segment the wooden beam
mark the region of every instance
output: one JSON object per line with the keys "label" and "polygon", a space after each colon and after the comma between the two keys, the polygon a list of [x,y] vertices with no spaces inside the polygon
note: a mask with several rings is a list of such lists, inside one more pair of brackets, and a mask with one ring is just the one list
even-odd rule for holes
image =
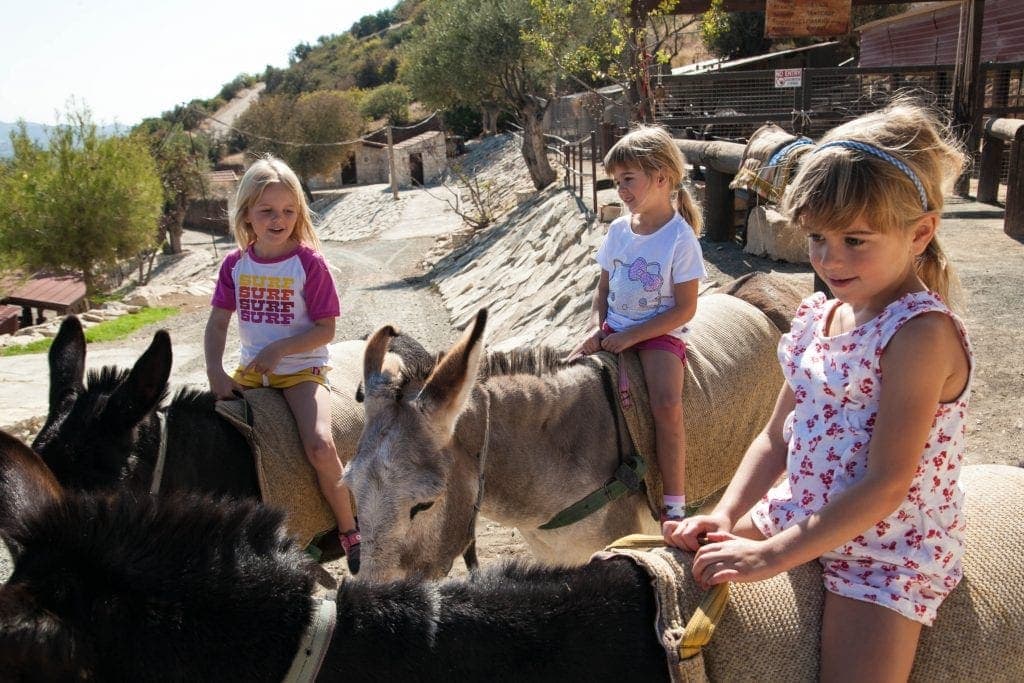
{"label": "wooden beam", "polygon": [[[968,152],[972,154],[977,151],[980,140],[981,110],[983,81],[980,62],[982,31],[984,15],[984,0],[961,0],[960,27],[958,38],[957,61],[955,66],[952,96],[952,128],[962,139]],[[966,171],[957,182],[954,191],[957,195],[964,197],[968,196],[970,175]]]}
{"label": "wooden beam", "polygon": [[[667,12],[671,14],[698,14],[707,11],[711,4],[710,0],[678,0],[674,6]],[[754,11],[765,11],[766,0],[723,0],[723,10],[727,12]],[[660,0],[633,0],[633,9],[635,14],[642,16],[650,13],[658,7]],[[886,5],[901,4],[907,0],[852,0],[852,6]],[[946,0],[924,0],[928,2],[937,2]]]}

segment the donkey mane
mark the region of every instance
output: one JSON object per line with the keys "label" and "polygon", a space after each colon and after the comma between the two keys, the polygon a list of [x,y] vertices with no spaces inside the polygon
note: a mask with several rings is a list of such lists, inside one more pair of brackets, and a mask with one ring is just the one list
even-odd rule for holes
{"label": "donkey mane", "polygon": [[87,374],[87,381],[86,385],[89,391],[109,391],[114,389],[126,379],[130,372],[129,368],[121,368],[113,366],[102,366],[104,367],[90,369]]}
{"label": "donkey mane", "polygon": [[170,404],[175,408],[177,408],[204,413],[209,413],[213,411],[217,400],[215,395],[211,391],[200,389],[193,387],[181,387],[174,395]]}
{"label": "donkey mane", "polygon": [[[89,369],[87,373],[84,394],[109,394],[116,390],[120,385],[126,381],[131,371],[131,368],[122,368],[115,366],[105,366]],[[158,403],[166,399],[169,392],[169,383],[165,383],[162,388]]]}
{"label": "donkey mane", "polygon": [[571,365],[564,361],[566,351],[546,346],[539,347],[520,347],[507,351],[494,351],[487,353],[486,364],[481,364],[480,380],[485,381],[488,377],[526,374],[541,377],[555,374]]}
{"label": "donkey mane", "polygon": [[[543,377],[554,374],[569,366],[563,359],[566,351],[542,345],[541,347],[521,347],[505,351],[492,351],[487,354],[486,362],[482,363],[478,376],[478,381],[483,382],[492,377],[525,374]],[[403,362],[403,369],[400,377],[393,382],[393,389],[400,393],[408,384],[424,382],[443,357],[444,352],[430,353],[418,342],[408,335],[400,333],[390,339],[388,351],[399,356]]]}

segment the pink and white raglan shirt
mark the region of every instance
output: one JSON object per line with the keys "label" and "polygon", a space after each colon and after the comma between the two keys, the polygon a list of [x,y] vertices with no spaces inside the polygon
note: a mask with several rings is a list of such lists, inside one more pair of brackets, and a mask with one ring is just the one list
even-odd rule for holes
{"label": "pink and white raglan shirt", "polygon": [[[828,319],[840,302],[817,293],[802,302],[789,333],[781,338],[778,353],[784,375],[795,397],[795,408],[786,420],[785,435],[788,442],[787,478],[778,484],[753,508],[753,521],[766,537],[802,521],[866,474],[881,388],[885,380],[879,361],[890,339],[910,318],[928,312],[940,312],[954,320],[969,359],[972,351],[963,324],[933,292],[909,293],[888,306],[878,317],[848,332],[830,337],[825,334]],[[937,405],[931,430],[905,498],[891,515],[821,558],[826,589],[843,596],[884,605],[913,620],[932,625],[937,607],[962,578],[964,494],[958,482],[965,451],[966,418],[971,379],[956,401]]]}
{"label": "pink and white raglan shirt", "polygon": [[[256,255],[251,245],[245,251],[237,250],[229,254],[222,263],[212,301],[213,306],[238,313],[241,348],[240,366],[246,367],[266,345],[277,340],[294,336],[312,329],[316,320],[337,317],[340,313],[340,306],[334,283],[322,254],[305,245],[300,245],[290,253],[274,259],[262,259]],[[310,368],[328,365],[329,353],[326,345],[310,351],[283,357],[274,372],[279,375],[295,373]]]}

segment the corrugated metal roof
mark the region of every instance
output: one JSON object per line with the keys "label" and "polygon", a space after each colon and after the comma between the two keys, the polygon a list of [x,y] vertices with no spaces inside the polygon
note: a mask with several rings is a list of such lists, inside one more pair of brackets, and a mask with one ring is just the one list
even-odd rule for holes
{"label": "corrugated metal roof", "polygon": [[[958,42],[960,7],[958,2],[943,5],[934,9],[916,10],[892,18],[876,21],[860,27],[860,55],[859,66],[866,67],[952,64],[956,62],[956,51]],[[1018,0],[989,0],[985,3],[981,50],[981,62],[1007,62],[1024,61],[1024,4]]]}

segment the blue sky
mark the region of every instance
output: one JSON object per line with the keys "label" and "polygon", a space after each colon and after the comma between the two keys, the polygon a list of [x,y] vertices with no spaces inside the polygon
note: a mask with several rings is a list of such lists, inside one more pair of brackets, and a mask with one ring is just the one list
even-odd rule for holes
{"label": "blue sky", "polygon": [[302,42],[314,44],[320,36],[343,33],[362,17],[395,6],[398,0],[247,0],[243,1],[205,0],[19,0],[5,4],[0,13],[4,27],[0,48],[0,121],[14,122],[20,118],[30,122],[54,124],[58,113],[66,111],[69,98],[89,107],[96,123],[131,125],[195,98],[216,96],[222,85],[241,73],[262,73],[267,64],[283,68],[293,47]]}

